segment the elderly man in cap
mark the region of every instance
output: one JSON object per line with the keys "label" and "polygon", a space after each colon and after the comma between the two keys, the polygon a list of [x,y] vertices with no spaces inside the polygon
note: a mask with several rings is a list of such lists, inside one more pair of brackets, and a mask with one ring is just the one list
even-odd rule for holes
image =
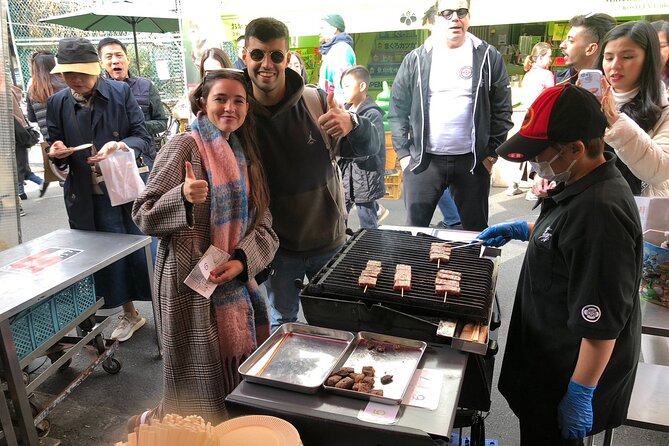
{"label": "elderly man in cap", "polygon": [[539,175],[558,184],[542,201],[540,215],[534,223],[519,221],[491,226],[477,236],[489,245],[500,246],[512,238],[529,242],[518,285],[499,382],[499,389],[520,421],[521,444],[577,445],[582,438],[619,425],[625,420],[633,386],[640,347],[640,308],[638,293],[642,260],[642,232],[638,211],[629,186],[615,166],[615,155],[605,151],[603,138],[607,123],[598,100],[585,89],[568,84],[544,90],[529,108],[520,131],[496,150],[507,161],[531,163]]}
{"label": "elderly man in cap", "polygon": [[341,78],[344,71],[356,64],[356,58],[353,46],[353,41],[349,34],[345,33],[345,24],[342,16],[335,14],[329,14],[324,16],[321,22],[320,33],[320,44],[319,51],[322,56],[322,60],[319,75],[319,81],[318,85],[327,93],[334,91],[337,103],[343,105],[345,101],[343,89],[341,83]]}
{"label": "elderly man in cap", "polygon": [[[56,65],[51,73],[61,73],[68,87],[51,96],[47,103],[47,119],[49,151],[48,156],[60,168],[70,167],[64,186],[64,196],[70,227],[74,229],[142,235],[131,218],[132,202],[117,206],[112,206],[98,163],[117,150],[134,150],[136,155],[149,155],[151,139],[145,128],[143,114],[127,83],[101,78],[97,51],[91,42],[83,38],[66,38],[59,41]],[[144,250],[136,252],[95,273],[96,292],[105,298],[105,308],[114,308],[122,305],[124,311],[117,326],[111,337],[125,342],[135,331],[144,325],[145,320],[134,307],[133,300],[151,300],[151,292]]]}

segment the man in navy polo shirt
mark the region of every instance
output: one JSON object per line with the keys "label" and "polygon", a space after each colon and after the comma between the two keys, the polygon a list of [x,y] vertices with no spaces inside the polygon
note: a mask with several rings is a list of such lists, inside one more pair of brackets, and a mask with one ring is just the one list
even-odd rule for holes
{"label": "man in navy polo shirt", "polygon": [[580,87],[566,85],[546,89],[529,108],[520,131],[497,149],[497,153],[507,160],[516,162],[529,161],[541,177],[558,184],[543,200],[539,217],[534,223],[522,222],[504,223],[490,227],[477,236],[489,245],[500,246],[512,238],[529,242],[518,285],[499,382],[499,389],[520,421],[521,444],[578,445],[583,437],[621,425],[625,419],[634,381],[640,346],[641,323],[638,293],[642,258],[642,233],[638,211],[629,187],[615,166],[615,155],[604,152],[603,134],[607,124],[596,97]]}

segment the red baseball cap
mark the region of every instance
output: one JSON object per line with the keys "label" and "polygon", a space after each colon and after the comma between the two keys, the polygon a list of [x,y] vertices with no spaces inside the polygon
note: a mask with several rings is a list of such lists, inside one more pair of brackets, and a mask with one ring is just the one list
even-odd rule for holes
{"label": "red baseball cap", "polygon": [[581,140],[586,141],[603,136],[607,125],[607,121],[598,99],[590,92],[582,88],[569,84],[546,89],[541,93],[528,109],[521,128],[518,132],[497,148],[496,152],[506,160],[514,162],[521,162],[533,159],[553,143],[563,143]]}

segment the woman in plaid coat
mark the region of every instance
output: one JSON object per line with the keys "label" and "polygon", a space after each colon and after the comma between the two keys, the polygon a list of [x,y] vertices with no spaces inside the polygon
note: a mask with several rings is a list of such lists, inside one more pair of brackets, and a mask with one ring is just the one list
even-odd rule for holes
{"label": "woman in plaid coat", "polygon": [[[191,107],[197,118],[190,133],[176,136],[159,152],[145,191],[134,203],[133,218],[144,233],[160,237],[155,273],[154,301],[164,354],[164,396],[161,405],[148,415],[155,416],[170,413],[199,415],[215,423],[226,418],[224,400],[239,382],[238,367],[269,334],[267,306],[254,277],[270,263],[278,246],[278,239],[272,228],[267,187],[256,145],[252,116],[247,114],[249,92],[241,73],[233,70],[220,70],[207,74],[191,95]],[[183,282],[212,244],[232,257],[211,271],[209,280],[218,285],[210,298],[200,295]]]}

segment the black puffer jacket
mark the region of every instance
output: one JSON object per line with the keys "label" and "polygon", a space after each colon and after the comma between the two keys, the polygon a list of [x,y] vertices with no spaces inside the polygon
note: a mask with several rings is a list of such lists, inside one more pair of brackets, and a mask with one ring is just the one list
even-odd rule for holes
{"label": "black puffer jacket", "polygon": [[373,130],[378,136],[372,140],[376,146],[375,155],[360,159],[353,160],[349,159],[341,159],[339,163],[341,168],[346,202],[351,201],[355,203],[367,203],[382,198],[385,194],[385,187],[384,178],[386,157],[384,128],[383,121],[383,111],[371,97],[367,97],[360,105],[357,110],[357,115],[369,118],[373,125]]}

